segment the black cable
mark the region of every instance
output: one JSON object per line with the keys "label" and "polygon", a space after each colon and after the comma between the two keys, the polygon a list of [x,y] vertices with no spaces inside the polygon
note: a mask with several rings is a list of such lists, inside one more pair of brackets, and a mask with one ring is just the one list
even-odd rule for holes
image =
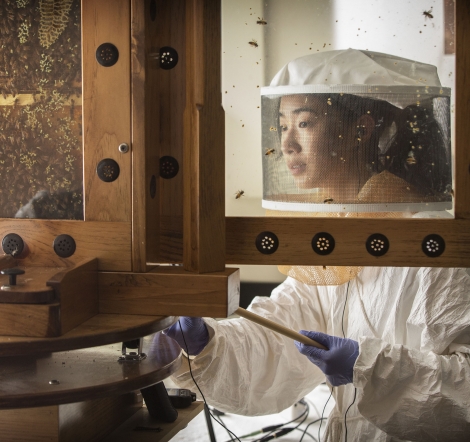
{"label": "black cable", "polygon": [[[218,418],[223,425],[225,426],[225,422],[223,420],[221,416],[222,416],[222,414],[218,414],[214,413]],[[236,439],[233,438],[228,430],[226,430],[228,435],[230,439],[229,438],[229,442],[232,442]],[[214,410],[211,411],[214,412]]]}
{"label": "black cable", "polygon": [[333,385],[329,396],[325,404],[324,408],[322,412],[319,428],[318,433],[318,438],[319,442],[321,441],[321,438],[320,433],[323,420],[323,416],[327,405],[329,401],[332,396],[334,389]]}
{"label": "black cable", "polygon": [[[343,309],[342,318],[342,326],[343,338],[345,338],[344,327],[344,315],[349,293],[349,287],[350,281],[348,281],[346,296],[346,297]],[[354,397],[353,401],[348,408],[345,413],[344,419],[345,427],[345,442],[347,442],[347,427],[346,416],[349,410],[354,403],[356,398],[356,389],[355,387],[354,393]]]}
{"label": "black cable", "polygon": [[347,302],[349,291],[350,280],[349,282],[348,280],[347,288],[346,297],[344,305],[342,314],[342,318],[341,322],[342,328],[343,338],[345,338],[344,325],[344,315]]}
{"label": "black cable", "polygon": [[182,335],[186,350],[188,357],[188,363],[191,377],[203,399],[204,403],[207,408],[208,412],[212,418],[214,420],[226,430],[232,436],[239,442],[241,442],[239,438],[231,431],[221,422],[216,419],[211,412],[204,396],[200,388],[195,380],[192,372],[191,363],[189,355],[189,348],[186,342],[180,321],[179,319],[178,321],[179,327]]}
{"label": "black cable", "polygon": [[[282,431],[283,427],[292,423],[300,419],[302,419],[300,423],[296,426],[291,428],[289,432],[294,430],[304,423],[308,416],[310,409],[309,404],[302,399],[298,402],[305,406],[304,411],[298,416],[294,419],[278,426],[275,426],[278,428],[273,429],[266,435],[251,442],[262,442],[267,440],[266,438],[270,437],[274,432]],[[282,433],[275,437],[279,437],[288,433]]]}
{"label": "black cable", "polygon": [[352,402],[349,406],[345,413],[344,419],[345,427],[345,442],[347,442],[347,430],[346,417],[349,410],[355,402],[356,398],[357,389],[355,387],[354,393],[354,397]]}
{"label": "black cable", "polygon": [[316,438],[310,433],[309,432],[304,430],[300,428],[297,428],[295,429],[303,433],[304,433],[308,436],[311,437],[314,442],[318,442]]}
{"label": "black cable", "polygon": [[320,417],[320,418],[315,420],[315,421],[310,422],[304,430],[298,430],[303,432],[301,439],[298,441],[300,442],[302,441],[305,435],[305,434],[309,434],[316,442],[316,438],[315,438],[310,434],[307,431],[310,426],[316,423],[326,419],[325,417]]}

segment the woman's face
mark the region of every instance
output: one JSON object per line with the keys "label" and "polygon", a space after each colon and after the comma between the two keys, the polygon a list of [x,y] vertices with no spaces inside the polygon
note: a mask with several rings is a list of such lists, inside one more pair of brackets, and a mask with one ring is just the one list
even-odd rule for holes
{"label": "woman's face", "polygon": [[314,95],[309,94],[285,96],[281,98],[279,118],[281,134],[281,149],[287,166],[299,188],[305,189],[314,188],[330,189],[343,180],[356,179],[357,173],[357,131],[355,121],[344,121],[345,116],[338,112],[336,105],[329,100],[327,95]]}

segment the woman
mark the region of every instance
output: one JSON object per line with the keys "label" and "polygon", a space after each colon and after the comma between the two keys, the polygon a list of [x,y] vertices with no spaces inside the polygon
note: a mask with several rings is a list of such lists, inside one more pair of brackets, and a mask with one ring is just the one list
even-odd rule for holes
{"label": "woman", "polygon": [[[290,276],[267,298],[255,298],[248,309],[306,335],[326,346],[327,351],[300,344],[243,319],[216,321],[210,318],[180,318],[186,344],[177,323],[166,332],[194,357],[191,362],[194,377],[210,404],[221,410],[238,414],[257,415],[279,412],[296,402],[325,380],[331,385],[336,404],[329,418],[326,434],[327,441],[351,441],[468,440],[470,432],[470,277],[464,269],[416,268],[328,268],[329,276],[325,278],[321,267],[293,267],[286,270]],[[288,171],[296,186],[275,203],[284,210],[295,200],[295,208],[326,211],[333,207],[363,210],[362,204],[380,210],[393,204],[419,211],[422,205],[446,203],[445,186],[449,177],[437,177],[433,164],[440,158],[447,162],[446,154],[435,156],[446,141],[430,141],[439,120],[422,124],[418,114],[412,113],[407,121],[410,106],[376,102],[375,109],[360,94],[315,94],[281,89],[285,86],[303,86],[325,76],[324,72],[314,75],[317,65],[339,77],[338,83],[344,83],[351,69],[377,72],[391,66],[386,55],[347,50],[322,54],[323,59],[305,57],[290,63],[273,80],[284,94],[275,96],[278,104],[281,150]],[[181,387],[193,388],[186,360],[174,379]],[[418,136],[429,136],[413,148],[409,141]],[[269,204],[274,198],[268,187],[263,200]],[[408,71],[421,76],[423,67],[419,64]],[[402,69],[399,81],[415,81],[412,74],[405,78]],[[363,84],[378,81],[373,75],[362,80]],[[404,67],[415,62],[399,59]],[[295,79],[285,73],[296,72]],[[414,150],[413,161],[407,160]]]}

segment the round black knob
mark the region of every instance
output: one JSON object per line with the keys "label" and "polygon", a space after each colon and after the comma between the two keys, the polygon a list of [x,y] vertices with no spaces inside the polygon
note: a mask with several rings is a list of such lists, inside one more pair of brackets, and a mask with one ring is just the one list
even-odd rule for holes
{"label": "round black knob", "polygon": [[16,279],[17,275],[20,275],[25,273],[25,271],[21,269],[17,268],[9,268],[7,269],[2,269],[0,273],[4,275],[8,275],[9,277],[9,285],[11,286],[15,286],[16,284]]}

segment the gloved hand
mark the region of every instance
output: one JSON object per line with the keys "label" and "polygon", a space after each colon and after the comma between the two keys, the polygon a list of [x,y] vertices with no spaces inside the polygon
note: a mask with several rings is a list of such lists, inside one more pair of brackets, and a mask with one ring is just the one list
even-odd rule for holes
{"label": "gloved hand", "polygon": [[316,347],[303,344],[295,340],[295,345],[300,352],[308,357],[309,360],[320,368],[326,376],[329,383],[334,386],[344,385],[353,381],[353,368],[359,353],[359,346],[358,342],[354,340],[341,338],[318,332],[301,330],[300,333],[316,341],[326,347],[327,351]]}
{"label": "gloved hand", "polygon": [[[189,355],[197,355],[202,351],[209,341],[209,335],[206,324],[202,318],[198,317],[191,317],[181,316],[178,322],[177,322],[164,331],[165,334],[176,341],[184,351],[188,352]],[[183,335],[181,332],[182,328]]]}

